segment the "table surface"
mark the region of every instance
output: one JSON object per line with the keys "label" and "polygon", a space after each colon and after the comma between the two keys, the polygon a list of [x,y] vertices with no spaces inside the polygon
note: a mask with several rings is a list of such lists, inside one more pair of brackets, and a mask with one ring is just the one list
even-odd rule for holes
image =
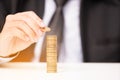
{"label": "table surface", "polygon": [[8,63],[2,64],[0,66],[0,80],[120,80],[120,63],[78,63],[80,64],[74,63],[57,63],[57,73],[47,73],[46,70],[46,63],[25,63],[16,62],[12,63]]}

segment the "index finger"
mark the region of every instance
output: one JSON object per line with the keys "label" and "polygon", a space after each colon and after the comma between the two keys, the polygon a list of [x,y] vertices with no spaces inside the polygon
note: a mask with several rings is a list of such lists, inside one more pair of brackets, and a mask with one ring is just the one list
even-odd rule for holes
{"label": "index finger", "polygon": [[37,22],[40,26],[41,27],[45,27],[45,26],[42,20],[36,13],[32,11],[27,11],[29,12],[25,12],[23,13],[29,16]]}

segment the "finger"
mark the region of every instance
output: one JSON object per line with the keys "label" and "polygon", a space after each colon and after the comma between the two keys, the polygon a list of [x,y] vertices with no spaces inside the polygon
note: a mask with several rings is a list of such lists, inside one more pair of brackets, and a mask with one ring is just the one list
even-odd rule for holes
{"label": "finger", "polygon": [[12,17],[13,19],[13,14],[10,14],[6,16],[6,21],[11,21]]}
{"label": "finger", "polygon": [[[33,30],[26,24],[25,23],[24,21],[10,21],[12,22],[7,22],[8,27],[10,25],[13,27],[10,27],[11,29],[16,28],[20,30],[29,37],[30,40],[34,42],[35,40],[36,42],[36,36]],[[17,31],[12,31],[15,32]]]}
{"label": "finger", "polygon": [[35,41],[37,41],[37,37],[35,32],[31,29],[32,28],[28,26],[30,25],[28,25],[23,21],[16,21],[13,23],[17,25],[14,26],[18,26],[16,27],[25,33],[29,36],[30,40],[34,42]]}
{"label": "finger", "polygon": [[39,25],[39,27],[45,27],[45,25],[42,20],[35,12],[31,11],[28,11],[23,13],[23,14],[27,15],[37,22]]}
{"label": "finger", "polygon": [[46,27],[41,18],[38,16],[32,11],[27,11],[29,12],[25,12],[25,15],[28,15],[30,17],[39,24],[40,28],[42,32],[48,32],[52,30],[48,27]]}
{"label": "finger", "polygon": [[30,41],[30,39],[28,35],[19,29],[15,27],[12,27],[11,30],[11,34],[16,37],[22,40],[26,41]]}
{"label": "finger", "polygon": [[20,22],[20,20],[25,22],[36,34],[37,36],[40,35],[41,29],[40,31],[39,25],[35,22],[37,21],[35,21],[30,17],[26,15],[17,14],[12,17],[12,21],[19,20]]}
{"label": "finger", "polygon": [[[42,32],[47,32],[51,31],[51,29],[47,27],[45,29],[45,24],[44,27],[42,27],[41,26],[44,26],[42,24],[43,24],[42,20],[32,11],[27,11],[29,12],[25,12],[14,14],[16,15],[18,15],[15,17],[20,18],[18,17],[17,16],[21,16],[21,17],[24,16],[25,16],[32,19],[33,20],[37,22],[35,23],[40,23],[41,25],[37,24],[39,25],[38,28],[40,26],[40,29]],[[9,15],[6,17],[10,16],[8,17],[13,16],[14,17],[14,15]],[[16,18],[12,18],[10,19],[15,20]],[[38,32],[38,34],[39,34],[39,33]]]}

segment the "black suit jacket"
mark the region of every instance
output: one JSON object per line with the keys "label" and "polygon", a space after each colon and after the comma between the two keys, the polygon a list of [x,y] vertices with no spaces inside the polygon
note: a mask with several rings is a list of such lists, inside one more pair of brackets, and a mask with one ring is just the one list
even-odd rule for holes
{"label": "black suit jacket", "polygon": [[[83,0],[81,3],[81,9],[80,14],[81,12],[80,19],[80,26],[82,42],[83,53],[84,61],[87,62],[119,62],[120,60],[120,1],[118,0]],[[2,26],[4,23],[6,15],[18,12],[28,11],[31,10],[35,12],[36,14],[42,18],[44,13],[44,0],[0,0],[0,25]]]}

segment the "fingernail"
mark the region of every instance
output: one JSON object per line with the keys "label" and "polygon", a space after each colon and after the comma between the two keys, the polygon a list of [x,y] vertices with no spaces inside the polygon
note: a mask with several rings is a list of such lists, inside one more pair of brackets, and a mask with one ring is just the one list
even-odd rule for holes
{"label": "fingernail", "polygon": [[45,25],[42,21],[40,24],[41,27],[44,27]]}

